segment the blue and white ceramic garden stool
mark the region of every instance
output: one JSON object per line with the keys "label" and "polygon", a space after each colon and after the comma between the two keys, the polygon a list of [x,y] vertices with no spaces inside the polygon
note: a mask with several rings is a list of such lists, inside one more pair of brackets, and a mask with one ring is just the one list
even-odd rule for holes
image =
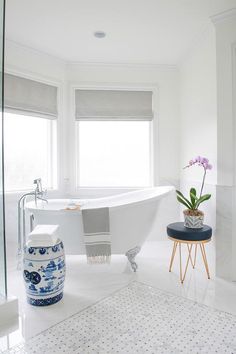
{"label": "blue and white ceramic garden stool", "polygon": [[54,246],[38,247],[26,246],[24,250],[24,268],[23,273],[27,296],[28,303],[35,306],[45,306],[53,304],[61,300],[63,296],[63,292],[65,276],[65,259],[63,243],[59,238]]}

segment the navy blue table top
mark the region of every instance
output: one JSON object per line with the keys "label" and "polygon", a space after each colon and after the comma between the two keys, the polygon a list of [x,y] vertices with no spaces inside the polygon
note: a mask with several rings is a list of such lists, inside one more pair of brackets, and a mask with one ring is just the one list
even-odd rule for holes
{"label": "navy blue table top", "polygon": [[205,225],[201,228],[196,229],[188,228],[184,226],[184,222],[177,222],[175,223],[169,224],[167,227],[167,235],[171,237],[179,240],[194,241],[202,241],[210,239],[212,235],[212,229],[209,225]]}

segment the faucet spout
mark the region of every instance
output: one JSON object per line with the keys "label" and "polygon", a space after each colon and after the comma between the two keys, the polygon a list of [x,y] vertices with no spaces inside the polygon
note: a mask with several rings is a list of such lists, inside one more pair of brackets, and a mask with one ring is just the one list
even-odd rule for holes
{"label": "faucet spout", "polygon": [[37,196],[37,199],[45,202],[48,204],[48,200],[47,199],[40,196]]}

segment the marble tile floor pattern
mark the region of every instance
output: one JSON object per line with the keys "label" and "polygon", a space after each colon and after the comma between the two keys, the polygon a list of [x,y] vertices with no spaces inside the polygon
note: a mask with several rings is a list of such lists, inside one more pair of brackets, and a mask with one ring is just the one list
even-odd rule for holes
{"label": "marble tile floor pattern", "polygon": [[30,306],[26,302],[23,282],[21,279],[21,272],[15,270],[15,263],[9,259],[9,290],[11,294],[17,294],[19,298],[20,306],[19,329],[13,327],[10,332],[0,332],[0,345],[1,351],[12,347],[24,339],[27,340],[32,337],[89,306],[117,291],[133,281],[139,281],[168,292],[229,313],[236,315],[236,284],[234,283],[225,281],[214,276],[214,247],[213,242],[206,247],[211,273],[211,280],[207,279],[201,259],[197,259],[197,269],[188,271],[185,282],[182,286],[179,281],[179,268],[178,259],[175,260],[172,273],[167,272],[172,248],[172,243],[168,241],[162,242],[147,242],[137,258],[139,268],[136,274],[131,271],[124,256],[113,256],[111,266],[106,265],[92,266],[86,264],[85,257],[71,256],[67,256],[67,272],[64,296],[63,300],[59,303],[46,308],[38,308]]}
{"label": "marble tile floor pattern", "polygon": [[130,354],[134,353],[171,354],[226,353],[231,354],[236,352],[236,316],[216,310],[178,296],[154,288],[142,283],[134,281],[124,288],[45,331],[30,340],[24,345],[20,345],[4,353],[11,354],[15,353],[22,354],[57,354],[68,353],[86,354],[99,353],[108,354],[123,353]]}

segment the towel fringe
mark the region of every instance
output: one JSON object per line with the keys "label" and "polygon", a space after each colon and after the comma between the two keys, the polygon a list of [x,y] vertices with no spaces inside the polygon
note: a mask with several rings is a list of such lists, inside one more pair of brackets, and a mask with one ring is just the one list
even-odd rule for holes
{"label": "towel fringe", "polygon": [[87,256],[87,263],[90,264],[110,264],[111,260],[111,256],[109,255],[99,255],[95,256]]}

